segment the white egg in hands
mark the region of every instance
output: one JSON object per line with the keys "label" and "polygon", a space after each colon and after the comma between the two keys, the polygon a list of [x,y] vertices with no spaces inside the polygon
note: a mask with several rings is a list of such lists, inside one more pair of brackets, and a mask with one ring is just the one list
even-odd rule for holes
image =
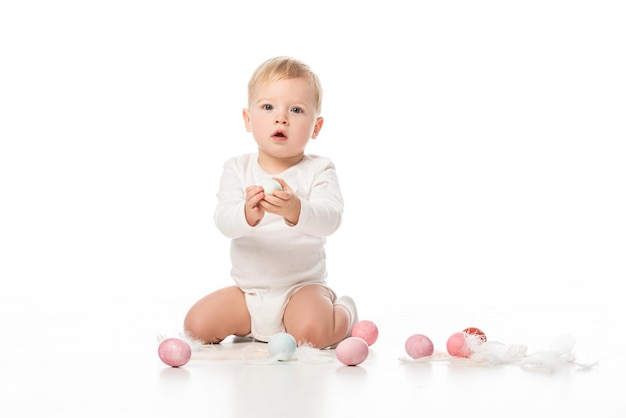
{"label": "white egg in hands", "polygon": [[273,195],[272,194],[274,190],[283,191],[282,187],[279,182],[273,179],[267,179],[261,183],[261,187],[263,187],[264,193],[269,195]]}

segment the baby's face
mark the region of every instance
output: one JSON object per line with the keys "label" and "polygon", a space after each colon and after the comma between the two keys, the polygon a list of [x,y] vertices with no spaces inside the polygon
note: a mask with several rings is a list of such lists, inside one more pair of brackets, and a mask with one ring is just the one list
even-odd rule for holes
{"label": "baby's face", "polygon": [[316,137],[322,125],[322,118],[318,117],[315,105],[314,94],[310,84],[306,79],[299,78],[281,80],[257,87],[249,109],[244,109],[244,119],[247,131],[252,133],[261,153],[273,158],[286,159],[301,157],[309,140]]}

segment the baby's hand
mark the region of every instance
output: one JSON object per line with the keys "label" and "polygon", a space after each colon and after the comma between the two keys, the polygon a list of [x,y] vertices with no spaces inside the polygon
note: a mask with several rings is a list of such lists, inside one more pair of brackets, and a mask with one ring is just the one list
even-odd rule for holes
{"label": "baby's hand", "polygon": [[282,190],[275,189],[271,191],[271,194],[263,193],[264,197],[258,204],[263,211],[282,216],[289,223],[293,225],[297,224],[300,215],[301,203],[299,198],[282,178],[273,178],[279,183],[282,188]]}
{"label": "baby's hand", "polygon": [[264,199],[263,187],[254,185],[246,187],[246,194],[244,210],[247,223],[251,226],[254,226],[258,224],[264,216],[265,212],[264,208],[258,204]]}

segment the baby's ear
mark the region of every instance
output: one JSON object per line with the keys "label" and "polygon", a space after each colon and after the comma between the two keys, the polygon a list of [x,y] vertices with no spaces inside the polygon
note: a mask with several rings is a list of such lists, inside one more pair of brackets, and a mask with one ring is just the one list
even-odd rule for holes
{"label": "baby's ear", "polygon": [[323,117],[318,117],[316,121],[314,126],[314,130],[312,135],[311,138],[314,139],[318,136],[321,129],[323,125],[324,120]]}
{"label": "baby's ear", "polygon": [[244,118],[245,127],[247,132],[251,132],[251,127],[249,110],[246,108],[244,108],[242,112],[243,120]]}

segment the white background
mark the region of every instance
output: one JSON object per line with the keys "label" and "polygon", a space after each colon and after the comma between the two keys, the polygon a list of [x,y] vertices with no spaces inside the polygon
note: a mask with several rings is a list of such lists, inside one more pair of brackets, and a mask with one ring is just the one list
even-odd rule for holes
{"label": "white background", "polygon": [[[128,320],[139,320],[150,332],[179,327],[187,307],[207,292],[229,284],[228,242],[217,230],[211,220],[222,163],[230,156],[256,150],[242,120],[248,78],[259,63],[273,55],[290,55],[309,63],[324,85],[323,130],[307,151],[331,157],[337,166],[346,205],[343,227],[328,241],[329,284],[358,300],[362,314],[381,321],[402,322],[400,312],[426,306],[433,316],[422,320],[434,329],[436,315],[454,316],[455,307],[507,307],[532,312],[537,308],[564,307],[573,312],[592,312],[597,319],[614,318],[621,299],[616,289],[625,276],[625,153],[626,77],[624,12],[619,1],[333,2],[253,1],[221,2],[109,1],[3,2],[0,9],[0,298],[5,307],[23,304],[48,313],[63,311],[69,316],[92,317],[102,333],[114,334]],[[481,324],[458,321],[460,325],[487,326],[524,340],[547,323],[546,337],[558,332],[577,332],[575,324],[539,318],[511,327],[500,318],[480,318]],[[112,325],[107,320],[113,311],[122,312]],[[31,330],[18,338],[38,338]],[[532,285],[540,291],[517,292]],[[14,320],[3,316],[3,328]],[[438,328],[443,336],[454,329]]]}

